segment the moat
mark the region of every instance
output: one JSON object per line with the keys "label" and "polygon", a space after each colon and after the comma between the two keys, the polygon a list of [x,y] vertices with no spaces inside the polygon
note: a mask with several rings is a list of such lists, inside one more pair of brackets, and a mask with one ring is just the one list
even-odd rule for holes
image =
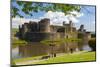
{"label": "moat", "polygon": [[[22,57],[20,53],[19,55],[19,47],[15,47],[17,48],[12,48],[11,55],[13,60],[14,59],[23,58],[23,55]],[[83,51],[91,51],[91,47],[90,49],[89,45],[84,45],[83,47]],[[79,51],[78,49],[77,51]],[[30,53],[29,51],[28,53]]]}

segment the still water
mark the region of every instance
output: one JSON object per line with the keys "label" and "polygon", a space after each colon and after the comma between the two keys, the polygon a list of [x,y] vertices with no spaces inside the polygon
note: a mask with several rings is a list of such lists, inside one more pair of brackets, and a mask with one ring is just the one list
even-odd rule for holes
{"label": "still water", "polygon": [[22,58],[21,57],[19,54],[19,47],[15,47],[17,48],[13,48],[11,51],[12,59]]}
{"label": "still water", "polygon": [[[19,47],[15,47],[17,48],[13,48],[11,52],[12,56],[12,59],[22,58],[21,54],[20,56],[19,53]],[[85,51],[91,51],[91,49],[88,44],[86,45],[84,45],[82,49]]]}

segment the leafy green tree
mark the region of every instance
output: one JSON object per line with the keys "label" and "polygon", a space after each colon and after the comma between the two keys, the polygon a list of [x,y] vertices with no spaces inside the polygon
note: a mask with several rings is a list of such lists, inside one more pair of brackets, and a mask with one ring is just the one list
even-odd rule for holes
{"label": "leafy green tree", "polygon": [[97,39],[94,38],[90,39],[88,43],[89,43],[89,45],[92,49],[92,51],[96,51],[96,40]]}
{"label": "leafy green tree", "polygon": [[[12,3],[11,4],[14,2],[18,3],[16,4],[21,8],[19,9],[18,7],[11,5],[11,9],[12,7],[11,12],[12,17],[14,17],[18,16],[23,17],[19,12],[19,11],[23,11],[26,15],[28,15],[32,16],[33,15],[32,12],[44,11],[48,12],[46,11],[55,11],[53,12],[57,11],[61,11],[65,13],[66,14],[70,14],[70,11],[75,11],[79,12],[81,8],[80,6],[76,5],[77,6],[73,5],[66,4],[52,3],[47,3],[37,2],[33,2],[21,1],[17,1],[13,0],[11,1]],[[73,15],[75,16],[74,13]]]}

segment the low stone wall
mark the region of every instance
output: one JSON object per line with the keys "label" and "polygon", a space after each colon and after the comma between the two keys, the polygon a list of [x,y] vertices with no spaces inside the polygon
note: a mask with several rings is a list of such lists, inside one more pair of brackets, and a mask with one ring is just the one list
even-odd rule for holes
{"label": "low stone wall", "polygon": [[50,37],[49,38],[50,34],[48,33],[41,33],[35,32],[37,33],[32,32],[28,32],[24,35],[24,39],[27,41],[34,42],[38,42],[45,39],[49,39]]}

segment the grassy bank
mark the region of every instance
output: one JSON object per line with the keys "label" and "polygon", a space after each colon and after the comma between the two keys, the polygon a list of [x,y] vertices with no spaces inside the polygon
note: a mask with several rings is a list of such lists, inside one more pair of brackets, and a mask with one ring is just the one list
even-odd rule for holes
{"label": "grassy bank", "polygon": [[36,61],[28,63],[27,62],[27,61],[31,61],[37,58],[37,59],[41,57],[41,56],[35,57],[25,58],[21,59],[17,59],[16,58],[15,63],[21,63],[19,64],[24,63],[25,65],[32,64],[44,64],[57,63],[63,63],[67,62],[65,63],[69,62],[67,63],[72,62],[77,62],[90,61],[95,61],[96,60],[95,57],[96,59],[95,52],[80,52],[80,53],[66,54],[64,54],[60,56],[54,57],[56,58],[51,58],[44,60],[40,61],[42,60],[38,60],[38,63],[37,61],[35,62]]}
{"label": "grassy bank", "polygon": [[24,40],[22,40],[15,36],[18,31],[18,29],[16,28],[12,28],[12,29],[11,33],[12,32],[11,36],[12,34],[11,39],[12,48],[16,48],[16,47],[21,45],[22,46],[26,45],[28,43]]}
{"label": "grassy bank", "polygon": [[95,52],[84,52],[86,53],[74,54],[68,54],[70,55],[67,54],[59,57],[51,58],[47,60],[41,61],[43,62],[37,62],[32,64],[44,64],[53,63],[57,63],[70,62],[75,62],[88,61],[95,61],[96,56],[95,58]]}
{"label": "grassy bank", "polygon": [[40,56],[30,57],[18,59],[16,59],[12,60],[16,63],[18,62],[22,62],[29,61],[41,58],[42,56],[46,56],[47,55],[42,55]]}

